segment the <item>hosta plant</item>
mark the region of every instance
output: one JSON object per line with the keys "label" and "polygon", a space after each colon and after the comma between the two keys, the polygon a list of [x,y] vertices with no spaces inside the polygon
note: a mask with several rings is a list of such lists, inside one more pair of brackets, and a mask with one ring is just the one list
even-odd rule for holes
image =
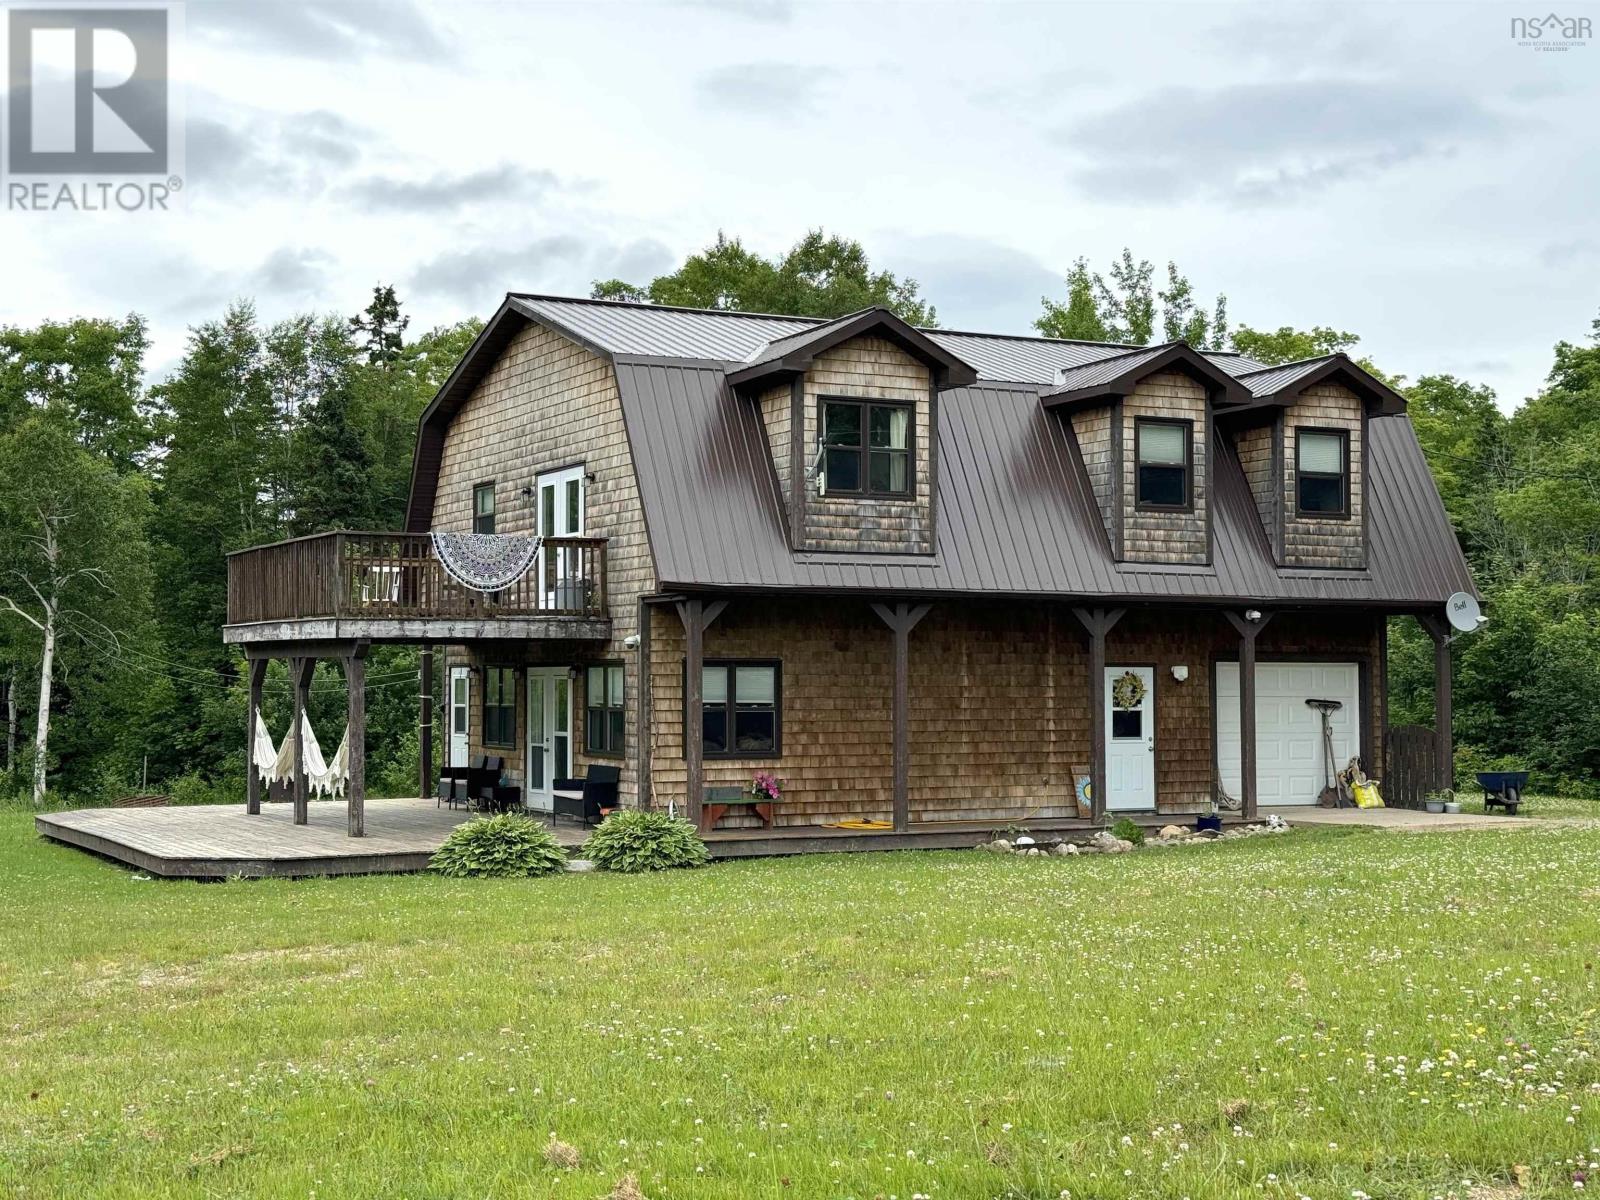
{"label": "hosta plant", "polygon": [[491,817],[470,820],[457,827],[430,860],[430,869],[445,876],[503,878],[541,876],[565,870],[567,855],[546,827],[524,816],[508,813]]}
{"label": "hosta plant", "polygon": [[605,869],[627,873],[700,866],[709,861],[708,851],[691,824],[662,812],[626,810],[607,817],[583,845],[582,854]]}

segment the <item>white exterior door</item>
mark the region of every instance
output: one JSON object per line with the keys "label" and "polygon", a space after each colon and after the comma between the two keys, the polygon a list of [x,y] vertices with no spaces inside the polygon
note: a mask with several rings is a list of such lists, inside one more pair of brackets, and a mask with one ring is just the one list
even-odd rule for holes
{"label": "white exterior door", "polygon": [[571,776],[571,682],[567,669],[562,668],[529,668],[527,672],[527,760],[525,774],[524,805],[533,810],[547,813],[553,810],[553,780]]}
{"label": "white exterior door", "polygon": [[448,763],[450,767],[467,767],[469,756],[470,703],[470,669],[466,667],[451,667],[449,674],[449,692],[447,704],[449,726]]}
{"label": "white exterior door", "polygon": [[[1258,663],[1256,670],[1257,785],[1258,807],[1314,804],[1327,781],[1320,712],[1305,705],[1308,698],[1338,700],[1342,707],[1330,716],[1334,770],[1342,769],[1351,757],[1361,753],[1359,667],[1354,663],[1278,663]],[[1219,773],[1223,788],[1236,799],[1242,797],[1239,670],[1237,662],[1221,662],[1216,665],[1216,718]]]}
{"label": "white exterior door", "polygon": [[[1149,667],[1107,667],[1105,673],[1105,691],[1107,810],[1154,810],[1156,806],[1154,669]],[[1128,701],[1128,693],[1140,693],[1134,702],[1119,704],[1119,698]],[[1126,681],[1128,677],[1137,682],[1137,686]]]}
{"label": "white exterior door", "polygon": [[[585,486],[585,467],[579,465],[540,475],[537,483],[538,531],[543,538],[578,537],[584,534]],[[582,609],[582,580],[575,577],[581,566],[575,556],[549,549],[542,550],[537,568],[544,592],[544,607],[558,611]]]}

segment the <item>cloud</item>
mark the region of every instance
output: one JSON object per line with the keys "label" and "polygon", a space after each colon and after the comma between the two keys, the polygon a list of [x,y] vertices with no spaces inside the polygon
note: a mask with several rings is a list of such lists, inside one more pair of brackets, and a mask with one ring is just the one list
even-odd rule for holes
{"label": "cloud", "polygon": [[376,175],[360,179],[342,189],[342,196],[369,210],[426,213],[451,212],[465,205],[538,200],[561,188],[563,183],[556,174],[547,170],[529,169],[512,164],[501,165],[463,173],[444,171],[423,180],[412,180]]}
{"label": "cloud", "polygon": [[328,172],[346,170],[356,165],[377,135],[331,111],[317,110],[301,113],[236,115],[232,121],[216,116],[194,116],[188,121],[186,149],[188,182],[202,189],[194,195],[260,197],[266,188],[277,194],[318,194],[324,189]]}
{"label": "cloud", "polygon": [[1364,64],[1394,56],[1394,50],[1410,50],[1414,45],[1378,6],[1323,5],[1287,6],[1273,4],[1245,6],[1241,14],[1204,30],[1209,40],[1232,57],[1269,61],[1279,65],[1285,62],[1307,63],[1337,61],[1345,65]]}
{"label": "cloud", "polygon": [[1600,256],[1600,243],[1591,238],[1578,238],[1566,241],[1548,244],[1540,249],[1538,256],[1541,264],[1549,268],[1559,268],[1583,266]]}
{"label": "cloud", "polygon": [[206,0],[189,3],[187,29],[194,36],[259,52],[265,49],[296,57],[343,63],[370,57],[410,60],[445,60],[453,57],[452,47],[410,0],[271,0],[267,2],[240,2],[236,0]]}
{"label": "cloud", "polygon": [[411,292],[452,298],[479,312],[488,312],[507,291],[536,291],[585,295],[594,280],[617,278],[643,282],[671,268],[676,260],[668,248],[658,240],[641,239],[618,245],[567,234],[543,236],[510,248],[498,243],[445,252],[419,266],[410,279]]}
{"label": "cloud", "polygon": [[1164,202],[1205,193],[1242,205],[1278,202],[1348,180],[1375,175],[1414,160],[1451,154],[1462,144],[1497,137],[1505,123],[1469,94],[1420,84],[1325,78],[1231,85],[1213,89],[1169,88],[1147,93],[1058,130],[1054,139],[1083,160],[1072,176],[1087,193],[1114,200]]}
{"label": "cloud", "polygon": [[698,100],[704,107],[736,113],[772,116],[794,116],[814,110],[825,88],[838,73],[832,68],[788,63],[733,63],[701,74],[694,86]]}
{"label": "cloud", "polygon": [[875,256],[900,276],[917,279],[922,297],[937,308],[940,324],[946,328],[985,332],[1032,333],[1031,323],[1040,313],[1039,296],[1063,291],[1063,272],[1054,270],[1033,255],[1004,244],[966,235],[934,235],[888,241]]}
{"label": "cloud", "polygon": [[703,9],[718,16],[741,17],[762,24],[787,24],[793,19],[794,5],[788,0],[683,0],[683,7]]}

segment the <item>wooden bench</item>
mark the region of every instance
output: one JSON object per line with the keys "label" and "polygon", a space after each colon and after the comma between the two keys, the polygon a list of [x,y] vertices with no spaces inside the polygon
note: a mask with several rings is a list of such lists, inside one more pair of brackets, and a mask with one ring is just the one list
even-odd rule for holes
{"label": "wooden bench", "polygon": [[705,789],[699,831],[704,834],[714,829],[718,820],[732,808],[743,808],[752,812],[769,829],[773,824],[773,802],[752,796],[746,789],[735,787],[711,787]]}

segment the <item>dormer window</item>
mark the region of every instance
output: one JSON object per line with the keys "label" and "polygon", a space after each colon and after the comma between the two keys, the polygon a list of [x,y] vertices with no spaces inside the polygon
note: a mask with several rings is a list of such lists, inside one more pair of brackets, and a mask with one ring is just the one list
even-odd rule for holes
{"label": "dormer window", "polygon": [[495,534],[495,485],[491,482],[475,486],[473,490],[473,532],[477,534]]}
{"label": "dormer window", "polygon": [[1296,486],[1298,515],[1314,517],[1345,517],[1349,515],[1348,458],[1348,433],[1340,430],[1317,430],[1302,428],[1296,430]]}
{"label": "dormer window", "polygon": [[827,399],[822,403],[823,479],[825,493],[902,499],[911,495],[910,430],[913,410],[910,404]]}
{"label": "dormer window", "polygon": [[1189,510],[1192,506],[1192,424],[1188,420],[1141,419],[1135,423],[1137,465],[1136,476],[1136,506],[1142,510]]}

